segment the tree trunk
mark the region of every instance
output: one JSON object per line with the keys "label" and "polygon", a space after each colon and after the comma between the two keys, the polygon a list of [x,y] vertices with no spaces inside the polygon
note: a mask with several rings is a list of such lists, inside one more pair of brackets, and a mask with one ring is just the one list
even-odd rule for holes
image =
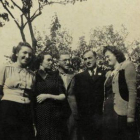
{"label": "tree trunk", "polygon": [[28,24],[30,32],[32,42],[32,46],[34,50],[35,52],[36,50],[37,40],[36,39],[34,35],[34,34],[31,21],[28,21]]}
{"label": "tree trunk", "polygon": [[20,28],[20,30],[21,36],[23,41],[26,42],[26,40],[24,32],[22,28]]}

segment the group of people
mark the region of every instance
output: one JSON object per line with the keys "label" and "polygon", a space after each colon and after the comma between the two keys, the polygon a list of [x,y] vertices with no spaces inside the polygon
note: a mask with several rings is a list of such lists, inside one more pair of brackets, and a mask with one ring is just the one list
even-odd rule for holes
{"label": "group of people", "polygon": [[137,130],[135,120],[135,113],[137,92],[136,89],[136,71],[133,63],[125,58],[123,52],[114,46],[104,46],[103,52],[105,59],[112,68],[110,71],[106,71],[97,65],[97,59],[96,52],[88,50],[83,53],[82,58],[86,67],[85,71],[78,73],[70,70],[70,63],[71,59],[69,54],[64,52],[59,54],[59,67],[57,71],[52,71],[53,61],[53,57],[47,52],[42,53],[37,60],[38,67],[36,71],[32,71],[30,68],[33,58],[33,48],[26,42],[20,42],[13,52],[12,58],[14,58],[14,63],[0,67],[0,140],[75,140],[138,140]]}

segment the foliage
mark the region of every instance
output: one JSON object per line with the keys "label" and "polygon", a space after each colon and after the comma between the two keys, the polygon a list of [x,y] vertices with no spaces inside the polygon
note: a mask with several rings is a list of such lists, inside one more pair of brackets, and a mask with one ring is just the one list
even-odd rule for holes
{"label": "foliage", "polygon": [[125,40],[128,34],[127,30],[122,24],[122,27],[120,31],[115,31],[113,25],[111,25],[107,26],[99,27],[93,30],[91,30],[90,34],[90,38],[89,42],[86,41],[85,36],[81,36],[79,39],[79,42],[78,49],[73,52],[75,54],[80,57],[81,57],[82,53],[87,50],[92,50],[96,52],[97,53],[98,63],[100,65],[104,66],[105,70],[107,67],[107,69],[109,68],[106,63],[103,57],[102,51],[104,46],[110,45],[112,46],[116,46],[123,51],[123,52],[128,53],[126,48],[126,44]]}
{"label": "foliage", "polygon": [[37,32],[35,27],[34,31],[35,29],[35,33],[37,40],[38,47],[37,48],[36,55],[38,55],[43,52],[50,52],[50,53],[53,57],[58,58],[59,51],[64,51],[71,52],[71,48],[70,46],[72,42],[72,37],[66,29],[62,29],[61,26],[61,25],[57,16],[56,14],[53,18],[53,19],[50,30],[50,35],[46,35],[48,34],[44,31],[42,36],[38,30]]}
{"label": "foliage", "polygon": [[[2,13],[0,17],[0,18],[7,19],[4,21],[9,21],[9,17],[8,19],[7,16],[8,14],[13,19],[19,30],[23,41],[26,41],[26,37],[24,31],[24,30],[27,24],[29,26],[29,30],[32,42],[32,46],[35,51],[36,51],[37,43],[37,41],[35,37],[34,32],[32,25],[32,23],[36,18],[42,14],[42,9],[43,11],[44,6],[48,5],[57,4],[64,4],[70,3],[74,4],[74,3],[79,0],[20,0],[17,4],[16,0],[0,0],[1,5],[2,5],[5,10],[7,15],[4,15],[5,13]],[[15,9],[19,11],[18,13],[20,13],[19,17],[16,17],[16,14],[14,13]],[[5,23],[0,21],[0,27],[3,27]],[[38,5],[38,8],[34,10],[33,11],[35,3],[36,4]],[[86,0],[80,0],[81,2]]]}
{"label": "foliage", "polygon": [[0,22],[0,27],[3,27],[5,24],[4,20],[5,21],[9,21],[9,17],[7,13],[2,13],[1,15],[0,13],[0,17],[2,20]]}
{"label": "foliage", "polygon": [[111,45],[112,46],[116,46],[120,49],[126,52],[127,52],[125,44],[125,40],[128,34],[127,30],[122,24],[122,28],[120,32],[119,30],[119,32],[114,30],[113,25],[108,25],[110,26],[105,26],[101,28],[96,28],[95,30],[91,31],[90,36],[90,40],[89,45],[93,47],[92,48],[98,52],[100,52],[102,50],[103,46]]}

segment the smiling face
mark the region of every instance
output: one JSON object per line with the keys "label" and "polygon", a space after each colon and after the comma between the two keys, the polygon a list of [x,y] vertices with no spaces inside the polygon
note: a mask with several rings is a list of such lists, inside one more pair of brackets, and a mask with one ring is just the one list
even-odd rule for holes
{"label": "smiling face", "polygon": [[85,53],[83,57],[84,61],[85,64],[88,69],[90,69],[96,66],[96,58],[93,53],[92,51],[87,51],[89,52]]}
{"label": "smiling face", "polygon": [[111,52],[110,51],[106,51],[105,54],[105,58],[109,65],[111,66],[115,66],[117,62],[116,56]]}
{"label": "smiling face", "polygon": [[60,68],[65,69],[63,70],[68,70],[70,67],[70,56],[68,54],[64,54],[60,56],[59,63]]}
{"label": "smiling face", "polygon": [[32,58],[33,54],[32,49],[26,46],[22,46],[18,53],[16,54],[17,58],[17,63],[18,61],[19,65],[23,66],[27,66],[30,62]]}
{"label": "smiling face", "polygon": [[44,60],[43,58],[42,66],[46,69],[51,69],[52,67],[52,56],[50,55],[44,55]]}

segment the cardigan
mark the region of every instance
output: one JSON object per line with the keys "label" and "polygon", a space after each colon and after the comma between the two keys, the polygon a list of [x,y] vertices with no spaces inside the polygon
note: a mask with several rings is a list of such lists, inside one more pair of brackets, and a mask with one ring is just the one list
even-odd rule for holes
{"label": "cardigan", "polygon": [[119,67],[115,70],[114,75],[112,82],[112,88],[114,95],[114,109],[117,114],[123,116],[127,116],[127,118],[134,118],[135,116],[136,97],[137,96],[136,91],[136,72],[134,64],[131,61],[127,60],[121,63],[120,63]]}

